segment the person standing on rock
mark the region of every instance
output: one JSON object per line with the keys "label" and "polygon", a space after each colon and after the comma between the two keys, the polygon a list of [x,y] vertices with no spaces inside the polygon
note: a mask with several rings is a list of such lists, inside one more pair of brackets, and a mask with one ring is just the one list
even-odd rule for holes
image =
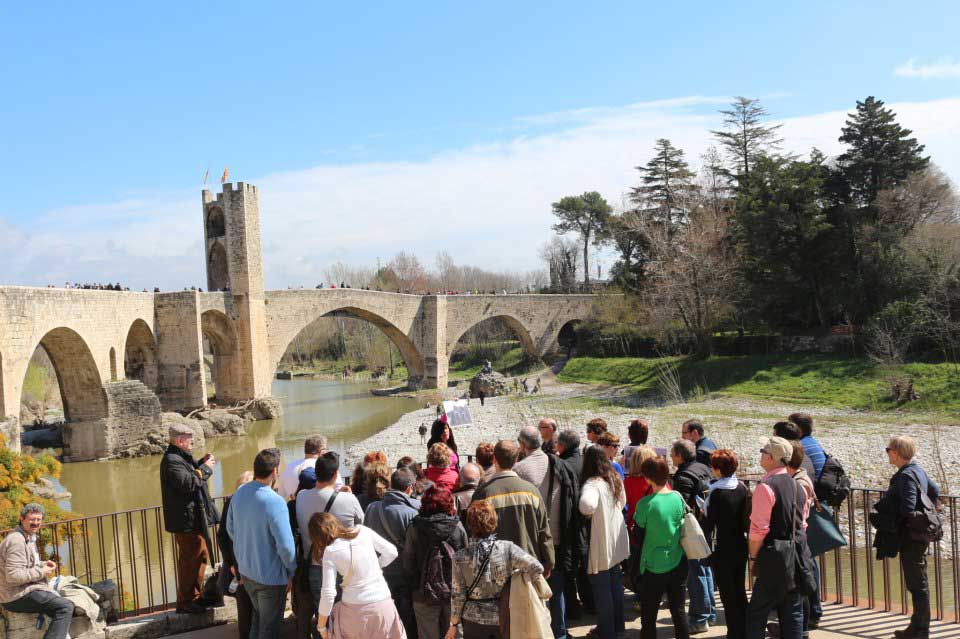
{"label": "person standing on rock", "polygon": [[21,509],[19,525],[5,537],[0,546],[0,602],[7,611],[18,613],[40,613],[52,619],[44,635],[44,639],[63,639],[67,637],[75,604],[51,590],[47,580],[57,572],[57,564],[51,560],[41,561],[37,541],[45,513],[43,506],[32,502]]}
{"label": "person standing on rock", "polygon": [[190,454],[194,443],[194,433],[187,425],[174,424],[169,427],[169,446],[160,464],[160,473],[163,513],[166,531],[173,533],[179,553],[176,610],[180,613],[203,613],[206,609],[206,603],[201,597],[207,566],[210,562],[210,544],[207,529],[218,521],[218,515],[207,490],[206,482],[212,475],[216,459],[209,453],[198,461]]}

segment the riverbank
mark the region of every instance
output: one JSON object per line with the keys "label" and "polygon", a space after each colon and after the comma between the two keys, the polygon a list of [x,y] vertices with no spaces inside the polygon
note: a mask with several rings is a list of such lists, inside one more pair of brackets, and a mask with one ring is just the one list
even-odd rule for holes
{"label": "riverbank", "polygon": [[[627,426],[632,418],[643,417],[651,423],[650,444],[665,448],[680,435],[680,424],[687,419],[698,418],[705,424],[709,435],[720,447],[732,448],[742,456],[742,473],[760,473],[758,449],[771,433],[773,423],[796,411],[808,412],[815,417],[815,435],[828,451],[842,462],[855,485],[867,487],[885,487],[893,470],[886,463],[884,448],[891,434],[907,434],[918,441],[919,460],[941,484],[953,491],[960,491],[960,432],[956,419],[938,412],[914,412],[907,414],[849,409],[755,398],[717,397],[694,402],[664,404],[646,400],[630,389],[557,382],[544,375],[544,394],[488,398],[482,407],[478,399],[469,401],[474,424],[456,428],[454,433],[460,452],[471,455],[479,443],[514,437],[523,425],[535,425],[541,416],[552,416],[563,428],[573,428],[583,436],[586,422],[595,417],[604,418],[626,445]],[[434,407],[405,414],[390,427],[349,447],[346,460],[349,468],[368,451],[385,450],[391,463],[406,455],[422,461],[427,454],[417,429],[423,422],[429,427],[436,415]]]}

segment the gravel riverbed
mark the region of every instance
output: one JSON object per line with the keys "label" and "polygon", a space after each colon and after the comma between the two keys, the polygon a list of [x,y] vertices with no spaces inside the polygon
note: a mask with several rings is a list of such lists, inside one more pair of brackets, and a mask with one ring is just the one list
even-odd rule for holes
{"label": "gravel riverbed", "polygon": [[[514,438],[521,427],[528,424],[535,425],[541,416],[552,416],[565,428],[574,428],[584,437],[586,421],[596,417],[602,417],[627,445],[627,426],[633,417],[644,417],[651,422],[650,445],[666,447],[680,435],[680,425],[685,419],[698,418],[705,424],[708,435],[718,446],[735,450],[741,456],[741,472],[760,473],[759,448],[772,431],[772,424],[793,412],[803,411],[815,416],[814,435],[828,451],[842,462],[855,486],[885,488],[893,471],[887,463],[884,448],[889,437],[896,434],[910,435],[918,441],[918,461],[952,494],[960,490],[960,418],[952,420],[942,415],[926,415],[914,413],[878,413],[734,398],[713,398],[685,404],[643,405],[644,400],[619,393],[614,389],[573,384],[545,384],[543,395],[512,396],[488,398],[482,407],[478,399],[469,401],[473,424],[454,428],[454,435],[461,454],[472,454],[479,443]],[[426,447],[417,430],[423,422],[429,427],[436,415],[435,407],[409,412],[388,428],[350,447],[345,457],[350,467],[368,451],[385,450],[391,464],[406,454],[422,461],[426,455]]]}

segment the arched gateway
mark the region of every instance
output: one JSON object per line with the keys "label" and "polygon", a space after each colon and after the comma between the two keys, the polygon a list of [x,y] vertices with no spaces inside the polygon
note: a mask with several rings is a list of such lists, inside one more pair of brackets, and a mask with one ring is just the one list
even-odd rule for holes
{"label": "arched gateway", "polygon": [[514,331],[528,355],[539,356],[556,347],[561,326],[589,316],[593,295],[478,295],[474,296],[412,295],[354,289],[264,290],[258,188],[247,183],[225,184],[221,193],[202,192],[202,200],[208,291],[150,293],[0,286],[0,422],[14,423],[18,417],[23,381],[32,352],[39,343],[49,352],[59,379],[67,417],[72,424],[102,424],[91,429],[74,428],[89,435],[84,455],[95,456],[124,444],[123,424],[138,424],[135,412],[157,399],[164,410],[189,410],[208,405],[204,353],[206,344],[218,403],[268,396],[276,366],[291,340],[315,319],[332,314],[360,318],[379,328],[399,350],[413,381],[426,388],[446,387],[449,356],[461,335],[479,322],[497,317]]}

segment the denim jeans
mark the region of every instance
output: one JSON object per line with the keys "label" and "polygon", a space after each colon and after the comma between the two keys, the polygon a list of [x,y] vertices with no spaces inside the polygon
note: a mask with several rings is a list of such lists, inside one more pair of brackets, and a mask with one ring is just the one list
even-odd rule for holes
{"label": "denim jeans", "polygon": [[615,639],[617,633],[622,633],[625,629],[624,606],[624,594],[622,582],[622,571],[618,564],[607,570],[588,575],[591,585],[596,611],[599,639]]}
{"label": "denim jeans", "polygon": [[286,585],[267,585],[261,584],[244,577],[244,586],[250,598],[252,606],[250,639],[279,639],[286,601]]}
{"label": "denim jeans", "polygon": [[549,606],[551,617],[551,627],[555,639],[566,639],[567,635],[566,624],[566,612],[565,599],[566,577],[562,571],[554,567],[548,580],[548,584],[552,592],[552,596],[549,602]]}
{"label": "denim jeans", "polygon": [[813,574],[817,587],[816,591],[808,597],[809,613],[809,618],[816,619],[820,619],[823,614],[822,605],[820,599],[820,565],[817,557],[813,557]]}
{"label": "denim jeans", "polygon": [[754,587],[747,611],[746,625],[747,639],[765,639],[768,616],[771,610],[777,610],[780,626],[780,639],[801,639],[803,622],[803,598],[798,589],[789,592],[779,599],[775,599],[770,595],[771,589],[759,587],[759,578]]}
{"label": "denim jeans", "polygon": [[701,560],[689,560],[689,569],[687,581],[687,586],[689,601],[688,618],[690,625],[716,622],[717,614],[714,595],[714,581],[712,571],[708,564]]}
{"label": "denim jeans", "polygon": [[35,590],[16,600],[3,604],[4,608],[12,612],[23,613],[42,613],[52,619],[44,635],[44,639],[63,639],[68,633],[75,605],[70,601],[49,590]]}

